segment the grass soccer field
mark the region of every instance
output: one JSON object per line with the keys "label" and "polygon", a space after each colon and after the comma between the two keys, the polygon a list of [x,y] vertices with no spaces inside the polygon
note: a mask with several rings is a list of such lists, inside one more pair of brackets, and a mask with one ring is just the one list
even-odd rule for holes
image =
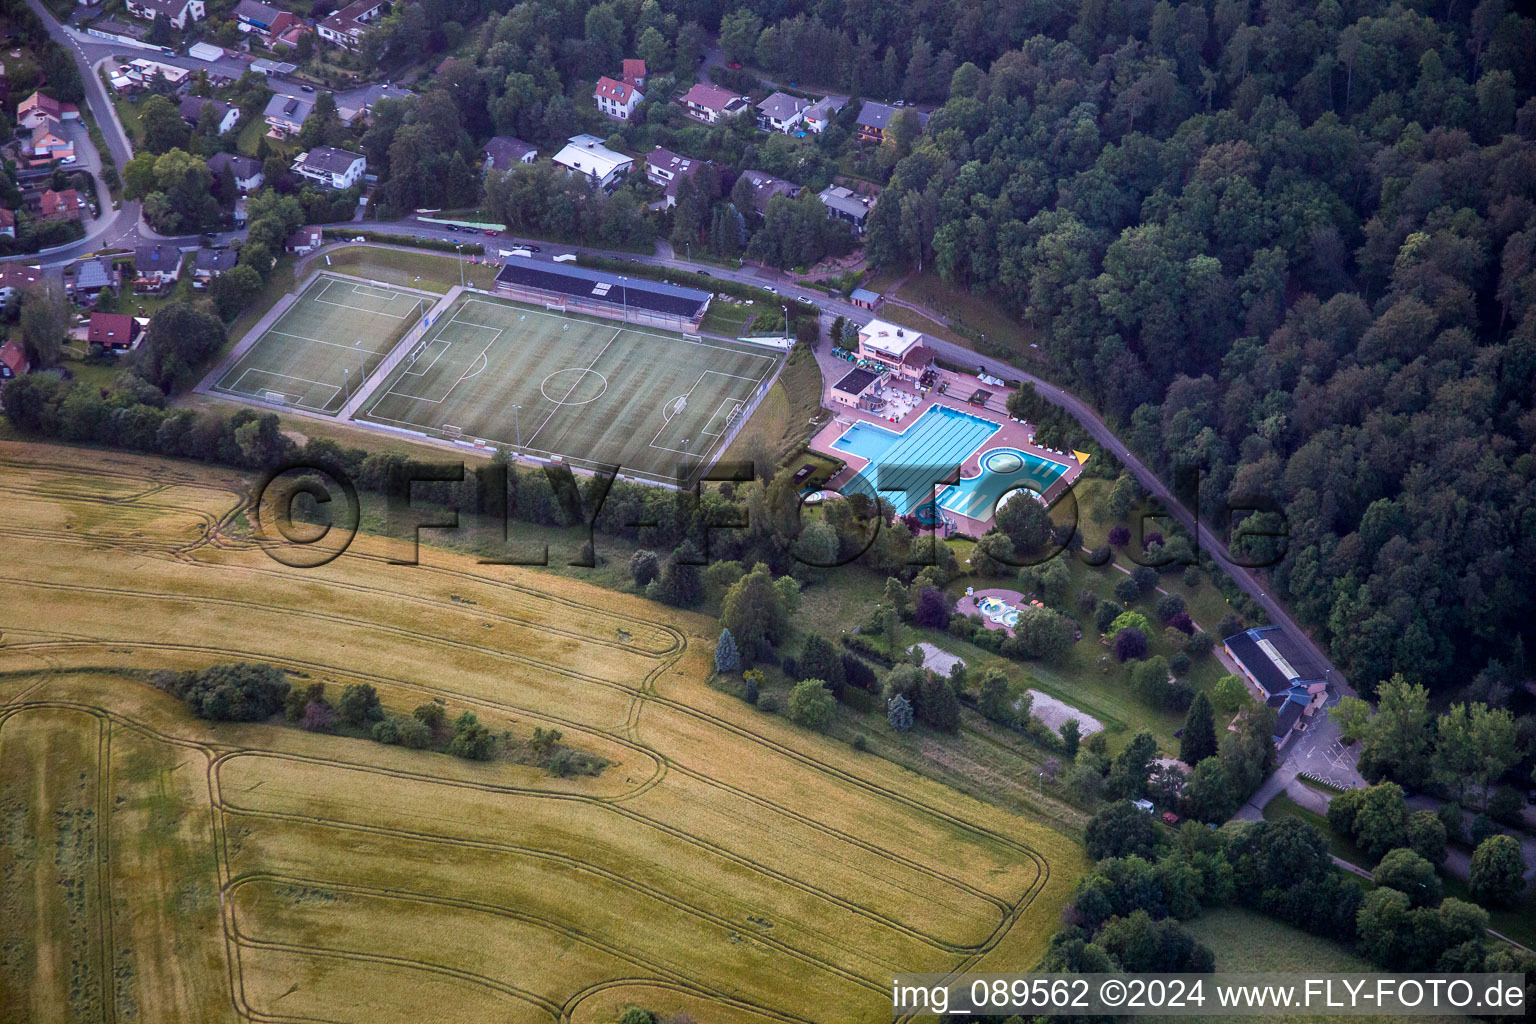
{"label": "grass soccer field", "polygon": [[479,439],[544,457],[556,456],[579,465],[618,465],[623,473],[673,481],[685,464],[693,469],[717,447],[728,427],[775,372],[780,357],[761,350],[714,341],[690,342],[679,336],[600,320],[568,316],[511,301],[464,295],[434,321],[415,348],[363,403],[358,418],[447,436]]}
{"label": "grass soccer field", "polygon": [[[4,600],[0,618],[0,1004],[17,1020],[413,1022],[611,1024],[629,1004],[718,1024],[888,1022],[893,971],[1025,971],[1037,962],[1083,864],[1079,848],[1059,834],[709,687],[716,621],[564,578],[423,547],[419,567],[397,567],[403,544],[366,535],[317,572],[279,566],[253,544],[241,512],[250,480],[231,472],[116,453],[0,441]],[[370,683],[393,715],[437,698],[523,740],[539,726],[610,762],[600,774],[565,778],[514,760],[475,761],[272,723],[207,723],[149,683],[147,673],[245,660],[280,664],[296,685]]]}
{"label": "grass soccer field", "polygon": [[214,390],[330,414],[340,410],[349,396],[430,306],[432,299],[412,292],[322,273],[301,292],[294,303],[263,333],[214,384]]}

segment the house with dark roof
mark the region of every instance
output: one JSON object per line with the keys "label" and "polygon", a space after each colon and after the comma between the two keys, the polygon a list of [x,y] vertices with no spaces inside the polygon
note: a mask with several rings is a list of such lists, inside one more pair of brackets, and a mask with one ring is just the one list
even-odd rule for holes
{"label": "house with dark roof", "polygon": [[836,97],[827,96],[817,101],[805,109],[802,115],[802,122],[809,131],[818,134],[822,133],[836,115],[846,104],[846,100]]}
{"label": "house with dark roof", "polygon": [[0,381],[12,379],[26,374],[30,368],[30,364],[23,346],[15,340],[11,339],[4,342],[0,347]]}
{"label": "house with dark roof", "polygon": [[872,311],[878,306],[882,299],[881,295],[868,289],[862,288],[855,288],[849,293],[849,304]]}
{"label": "house with dark roof", "polygon": [[204,107],[212,107],[216,116],[217,134],[222,135],[234,128],[239,118],[239,109],[217,99],[189,95],[181,99],[179,106],[179,112],[184,122],[195,129],[199,125]]}
{"label": "house with dark roof", "polygon": [[713,293],[650,280],[634,278],[572,264],[521,258],[509,258],[495,277],[496,294],[569,312],[580,312],[683,331],[696,331],[706,312]]}
{"label": "house with dark roof", "polygon": [[366,160],[363,155],[327,146],[319,146],[299,154],[291,168],[295,173],[318,183],[327,188],[341,190],[349,188],[361,181],[366,169]]}
{"label": "house with dark roof", "polygon": [[680,100],[686,114],[711,125],[724,118],[739,115],[750,108],[749,98],[716,83],[698,83],[691,87]]}
{"label": "house with dark roof", "polygon": [[871,370],[860,367],[851,370],[833,386],[831,394],[833,401],[849,407],[870,409],[877,405],[874,386],[881,375]]}
{"label": "house with dark roof", "polygon": [[622,120],[630,119],[635,109],[644,98],[639,89],[627,83],[618,81],[603,75],[597,80],[593,96],[599,111],[612,118]]}
{"label": "house with dark roof", "polygon": [[705,162],[697,159],[681,156],[657,145],[646,158],[645,167],[647,180],[663,188],[665,197],[663,207],[668,208],[675,206],[678,189],[683,179],[694,177]]}
{"label": "house with dark roof", "polygon": [[268,32],[281,11],[258,0],[240,0],[232,11],[240,23],[263,33]]}
{"label": "house with dark roof", "polygon": [[231,153],[219,153],[208,159],[207,165],[211,174],[216,180],[221,178],[226,168],[231,171],[237,189],[242,193],[248,193],[260,188],[264,181],[264,175],[261,163],[253,158]]}
{"label": "house with dark roof", "polygon": [[1224,639],[1224,648],[1253,688],[1259,700],[1277,711],[1275,742],[1280,745],[1295,731],[1302,729],[1326,702],[1326,674],[1305,642],[1280,625],[1251,628]]}
{"label": "house with dark roof", "polygon": [[862,141],[883,141],[893,119],[900,114],[916,119],[919,131],[926,127],[929,115],[911,108],[901,108],[866,100],[861,108],[858,118],[858,138]]}
{"label": "house with dark roof", "polygon": [[142,291],[158,291],[174,283],[180,277],[182,254],[175,246],[150,244],[136,247],[134,251],[135,289]]}
{"label": "house with dark roof", "polygon": [[213,279],[235,266],[237,262],[237,253],[230,249],[217,249],[202,247],[195,252],[192,273],[192,288],[200,290],[206,288]]}
{"label": "house with dark roof", "polygon": [[264,111],[264,119],[269,126],[269,136],[280,140],[298,134],[304,122],[313,111],[313,103],[300,97],[289,96],[279,93],[272,96]]}
{"label": "house with dark roof", "polygon": [[129,314],[103,313],[98,312],[91,315],[87,336],[88,344],[101,347],[105,351],[126,351],[134,348],[141,334],[141,328],[137,320]]}
{"label": "house with dark roof", "polygon": [[[753,209],[760,215],[764,213],[770,200],[775,196],[782,195],[791,199],[799,193],[802,186],[759,170],[748,169],[742,171],[741,177],[748,179],[753,191]],[[746,215],[748,211],[738,211]]]}
{"label": "house with dark roof", "polygon": [[506,171],[519,164],[530,164],[535,160],[538,151],[535,146],[515,137],[507,136],[494,136],[488,140],[482,149],[483,169],[486,173],[492,170]]}
{"label": "house with dark roof", "polygon": [[802,124],[804,112],[810,104],[802,98],[785,93],[775,91],[756,106],[756,121],[759,128],[767,131],[790,132]]}
{"label": "house with dark roof", "polygon": [[856,234],[863,234],[868,217],[875,205],[874,197],[860,195],[843,186],[832,185],[818,193],[818,198],[827,209],[829,217],[845,221],[852,226]]}
{"label": "house with dark roof", "polygon": [[66,293],[78,304],[86,305],[94,302],[103,290],[119,291],[121,284],[121,273],[109,260],[101,258],[80,260],[66,271],[64,279]]}

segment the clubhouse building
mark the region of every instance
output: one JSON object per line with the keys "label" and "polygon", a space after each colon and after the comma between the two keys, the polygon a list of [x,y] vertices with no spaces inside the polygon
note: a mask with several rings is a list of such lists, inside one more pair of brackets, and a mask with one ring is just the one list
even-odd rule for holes
{"label": "clubhouse building", "polygon": [[1327,701],[1326,679],[1304,642],[1280,626],[1271,625],[1249,629],[1224,639],[1224,649],[1241,670],[1259,700],[1278,712],[1274,741],[1280,746],[1296,731],[1302,730]]}
{"label": "clubhouse building", "polygon": [[687,333],[697,332],[713,295],[709,292],[615,274],[571,264],[514,257],[508,259],[495,278],[495,294],[565,312],[590,314]]}

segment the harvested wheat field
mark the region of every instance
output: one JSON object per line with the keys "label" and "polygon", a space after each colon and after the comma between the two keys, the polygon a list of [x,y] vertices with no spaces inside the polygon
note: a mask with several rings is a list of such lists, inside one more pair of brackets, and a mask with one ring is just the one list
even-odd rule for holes
{"label": "harvested wheat field", "polygon": [[[243,511],[249,480],[193,465],[40,445],[1,443],[0,591],[0,1003],[32,1021],[387,1021],[610,1022],[630,1004],[713,1022],[887,1020],[893,972],[1027,969],[1037,962],[1083,860],[1062,836],[752,708],[707,686],[714,621],[548,574],[492,565],[424,546],[419,567],[388,564],[404,545],[367,536],[321,569],[287,569],[255,547]],[[518,739],[556,727],[569,747],[609,762],[599,774],[562,777],[511,759],[480,762],[272,723],[207,723],[148,681],[149,671],[262,661],[285,668],[293,685],[372,683],[386,708],[401,713],[435,697]]]}

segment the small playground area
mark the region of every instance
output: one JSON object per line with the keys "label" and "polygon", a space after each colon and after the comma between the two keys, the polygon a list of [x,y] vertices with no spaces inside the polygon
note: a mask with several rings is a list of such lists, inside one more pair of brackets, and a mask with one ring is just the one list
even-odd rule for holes
{"label": "small playground area", "polygon": [[[960,407],[953,398],[923,391],[904,425],[894,429],[888,421],[864,410],[842,407],[811,443],[811,449],[845,460],[846,468],[828,483],[832,491],[880,496],[901,516],[913,515],[920,526],[947,534],[957,529],[979,535],[989,528],[1000,505],[1026,491],[1049,506],[1081,473],[1081,462],[1073,454],[1058,452],[1033,443],[1033,428],[988,408]],[[935,486],[934,481],[953,473],[959,467],[958,483]]]}
{"label": "small playground area", "polygon": [[215,392],[322,413],[336,413],[430,307],[432,299],[417,292],[330,273],[319,273],[270,326],[238,354],[238,358],[211,386]]}

